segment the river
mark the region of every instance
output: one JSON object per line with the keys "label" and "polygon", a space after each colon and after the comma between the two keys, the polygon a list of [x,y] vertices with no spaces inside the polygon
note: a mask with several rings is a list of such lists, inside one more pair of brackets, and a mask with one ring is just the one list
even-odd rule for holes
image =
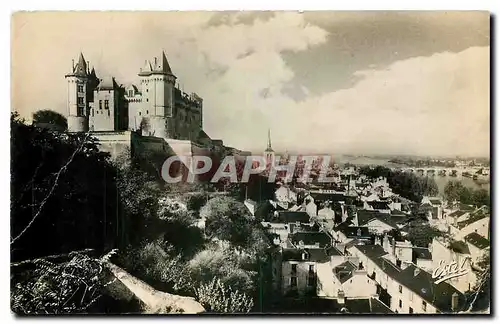
{"label": "river", "polygon": [[[470,178],[459,175],[457,177],[445,176],[433,175],[435,176],[428,176],[434,178],[438,186],[440,195],[443,195],[445,186],[448,182],[453,180],[462,182],[463,185],[472,189],[486,189],[490,193],[490,183],[479,183]],[[343,156],[339,156],[334,159],[336,163],[341,164],[349,163],[351,164],[363,166],[364,165],[380,165],[388,167],[406,167],[400,164],[389,162],[388,159],[365,157]]]}

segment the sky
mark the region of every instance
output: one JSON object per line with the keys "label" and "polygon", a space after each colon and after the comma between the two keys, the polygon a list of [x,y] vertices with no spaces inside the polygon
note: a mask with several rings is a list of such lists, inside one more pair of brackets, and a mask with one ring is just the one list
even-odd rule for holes
{"label": "sky", "polygon": [[208,135],[238,149],[261,152],[266,148],[268,128],[271,132],[273,148],[277,151],[340,154],[398,154],[456,156],[489,156],[490,138],[490,24],[488,12],[368,12],[325,11],[319,12],[23,12],[14,14],[12,20],[12,109],[29,118],[37,110],[50,109],[66,115],[66,82],[63,76],[70,71],[72,59],[77,60],[80,52],[94,66],[99,77],[114,76],[119,84],[138,83],[138,73],[145,60],[160,56],[163,49],[184,92],[195,92],[204,99],[204,128]]}

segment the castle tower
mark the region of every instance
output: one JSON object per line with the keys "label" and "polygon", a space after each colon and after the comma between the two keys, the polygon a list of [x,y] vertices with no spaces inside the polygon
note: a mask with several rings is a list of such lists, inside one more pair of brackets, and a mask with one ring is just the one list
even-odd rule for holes
{"label": "castle tower", "polygon": [[82,53],[80,53],[79,59],[76,65],[72,62],[71,72],[65,76],[67,83],[67,90],[68,96],[67,101],[68,119],[67,117],[68,131],[73,132],[84,132],[88,131],[89,96],[88,91],[89,74],[88,65],[84,58]]}
{"label": "castle tower", "polygon": [[157,137],[170,138],[174,137],[173,132],[174,86],[175,87],[176,76],[173,74],[164,52],[163,51],[160,58],[154,58],[153,62],[146,61],[144,66],[139,73],[141,79],[142,103],[141,115],[143,116],[141,122],[143,134]]}
{"label": "castle tower", "polygon": [[264,152],[264,156],[266,161],[266,165],[269,166],[274,166],[275,164],[275,153],[271,145],[271,140],[270,129],[268,129],[268,145],[265,151]]}

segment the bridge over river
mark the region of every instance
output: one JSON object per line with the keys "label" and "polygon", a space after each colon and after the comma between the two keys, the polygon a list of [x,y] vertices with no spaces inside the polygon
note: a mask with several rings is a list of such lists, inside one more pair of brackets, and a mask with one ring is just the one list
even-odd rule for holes
{"label": "bridge over river", "polygon": [[437,176],[467,177],[471,178],[475,176],[479,178],[489,177],[489,168],[479,167],[389,167],[393,170],[399,170],[405,172],[414,172],[420,174],[420,175]]}

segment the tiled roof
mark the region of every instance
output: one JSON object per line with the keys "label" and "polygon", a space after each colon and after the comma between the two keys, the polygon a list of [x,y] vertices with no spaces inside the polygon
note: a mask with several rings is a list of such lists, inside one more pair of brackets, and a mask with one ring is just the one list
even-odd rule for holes
{"label": "tiled roof", "polygon": [[385,213],[381,213],[377,211],[363,210],[357,210],[358,224],[359,226],[363,226],[367,224],[372,220],[377,219],[392,227],[397,228],[397,225],[406,223],[407,219],[407,216],[403,214],[400,216],[392,216]]}
{"label": "tiled roof", "polygon": [[98,86],[98,89],[101,90],[113,90],[117,88],[118,86],[115,81],[114,77],[105,77],[105,78],[101,80]]}
{"label": "tiled roof", "polygon": [[381,247],[377,245],[371,246],[356,246],[356,248],[364,254],[389,276],[402,285],[414,292],[427,302],[433,305],[441,312],[451,312],[451,300],[454,293],[459,294],[459,309],[465,306],[465,297],[455,288],[446,282],[435,284],[431,274],[410,264],[403,270],[382,256],[386,254]]}
{"label": "tiled roof", "polygon": [[476,209],[473,205],[469,205],[461,203],[459,205],[459,209],[466,211],[474,211]]}
{"label": "tiled roof", "polygon": [[316,201],[328,201],[335,202],[342,201],[346,201],[346,196],[342,193],[310,193],[310,196]]}
{"label": "tiled roof", "polygon": [[280,222],[287,223],[293,223],[298,222],[307,223],[311,220],[310,219],[309,215],[304,211],[278,211],[278,218]]}
{"label": "tiled roof", "polygon": [[428,248],[418,247],[413,247],[413,256],[417,259],[421,259],[432,260],[432,254],[429,250]]}
{"label": "tiled roof", "polygon": [[383,216],[383,214],[378,211],[361,209],[357,211],[358,225],[360,226],[365,225],[371,220]]}
{"label": "tiled roof", "polygon": [[473,232],[464,237],[464,240],[469,243],[481,249],[486,249],[484,248],[490,247],[490,241],[477,233]]}
{"label": "tiled roof", "polygon": [[465,220],[458,223],[457,225],[459,229],[463,228],[478,221],[487,217],[490,217],[486,214],[482,213],[474,213],[469,216],[468,219]]}
{"label": "tiled roof", "polygon": [[451,217],[456,218],[457,218],[468,213],[468,211],[458,210],[448,215]]}
{"label": "tiled roof", "polygon": [[333,270],[335,277],[342,283],[346,282],[348,280],[353,277],[353,272],[357,269],[355,265],[348,261],[346,261],[336,266]]}
{"label": "tiled roof", "polygon": [[438,199],[429,199],[432,205],[441,205],[442,203],[442,201]]}
{"label": "tiled roof", "polygon": [[305,313],[328,314],[339,314],[343,313],[358,314],[392,314],[393,312],[384,304],[380,301],[374,298],[358,298],[354,299],[346,298],[345,303],[340,305],[337,299],[324,298],[312,297],[314,298],[294,299],[289,298],[283,299],[279,309],[279,313]]}
{"label": "tiled roof", "polygon": [[379,201],[370,201],[366,202],[372,207],[377,210],[384,210],[389,209],[388,203],[387,202]]}
{"label": "tiled roof", "polygon": [[343,227],[339,229],[346,237],[351,238],[364,238],[371,237],[371,235],[368,228],[366,227],[349,226],[347,227]]}
{"label": "tiled roof", "polygon": [[[328,262],[330,259],[329,250],[321,248],[311,248],[307,249],[283,249],[282,260],[285,261],[295,261],[312,262],[310,261],[317,262]],[[303,255],[305,252],[306,259],[303,259]]]}
{"label": "tiled roof", "polygon": [[468,246],[465,242],[461,241],[453,241],[449,243],[449,248],[455,252],[462,254],[470,254],[470,251]]}
{"label": "tiled roof", "polygon": [[319,245],[319,247],[326,247],[331,245],[332,240],[330,236],[324,232],[298,232],[290,235],[290,240],[293,244],[298,245],[301,240],[305,245],[315,245],[317,242]]}

